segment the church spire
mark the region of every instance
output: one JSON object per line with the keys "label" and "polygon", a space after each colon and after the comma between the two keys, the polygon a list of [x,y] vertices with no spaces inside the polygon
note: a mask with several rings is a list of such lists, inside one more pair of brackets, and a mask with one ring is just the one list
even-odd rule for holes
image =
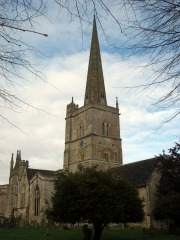
{"label": "church spire", "polygon": [[105,87],[102,67],[100,50],[98,38],[95,16],[94,15],[93,28],[90,55],[89,62],[87,78],[86,89],[84,103],[84,105],[92,104],[96,104],[107,105]]}

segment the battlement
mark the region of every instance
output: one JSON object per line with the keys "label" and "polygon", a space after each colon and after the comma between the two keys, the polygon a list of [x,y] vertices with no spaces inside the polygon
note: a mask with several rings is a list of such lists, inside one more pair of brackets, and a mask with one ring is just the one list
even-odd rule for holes
{"label": "battlement", "polygon": [[24,166],[28,168],[29,166],[29,161],[27,160],[21,160],[20,165],[20,166]]}
{"label": "battlement", "polygon": [[66,115],[70,115],[71,114],[79,109],[79,105],[74,103],[73,100],[73,98],[71,103],[67,105],[66,114]]}

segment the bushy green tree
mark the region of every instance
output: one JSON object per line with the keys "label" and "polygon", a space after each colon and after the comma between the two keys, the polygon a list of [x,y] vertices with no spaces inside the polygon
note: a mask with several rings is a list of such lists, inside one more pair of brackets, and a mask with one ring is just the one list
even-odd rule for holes
{"label": "bushy green tree", "polygon": [[175,227],[179,227],[180,225],[180,170],[180,143],[176,143],[176,144],[173,148],[169,149],[169,155],[164,154],[160,156],[160,160],[159,169],[161,176],[160,181],[158,186],[158,190],[157,199],[154,212],[155,217],[157,220],[161,220],[168,221],[173,228]]}
{"label": "bushy green tree", "polygon": [[73,223],[87,221],[93,224],[94,232],[93,240],[97,240],[100,239],[103,230],[106,225],[110,223],[118,223],[137,222],[143,220],[143,213],[141,200],[138,198],[138,194],[135,188],[128,183],[114,177],[111,173],[107,172],[98,171],[94,168],[88,168],[86,169],[82,169],[75,173],[67,173],[69,174],[61,173],[58,177],[55,186],[55,193],[53,199],[53,208],[50,213],[51,216],[55,221],[60,222]]}

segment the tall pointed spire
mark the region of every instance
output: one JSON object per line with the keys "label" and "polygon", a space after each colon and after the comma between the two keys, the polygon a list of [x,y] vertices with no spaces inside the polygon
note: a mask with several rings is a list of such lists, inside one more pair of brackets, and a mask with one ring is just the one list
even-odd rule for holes
{"label": "tall pointed spire", "polygon": [[107,105],[105,87],[102,67],[100,50],[97,31],[96,22],[95,16],[94,15],[93,26],[93,30],[92,35],[91,46],[89,62],[87,78],[86,89],[84,103],[84,105],[92,104],[96,104]]}

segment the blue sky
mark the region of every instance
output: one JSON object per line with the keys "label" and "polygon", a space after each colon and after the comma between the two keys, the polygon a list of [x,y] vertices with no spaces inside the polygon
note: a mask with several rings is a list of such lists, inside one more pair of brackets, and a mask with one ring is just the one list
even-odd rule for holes
{"label": "blue sky", "polygon": [[[0,145],[0,183],[7,183],[9,174],[9,163],[11,156],[11,152],[15,153],[17,149],[21,149],[23,159],[30,161],[30,167],[49,169],[57,169],[62,168],[63,162],[65,122],[65,112],[66,106],[70,101],[73,95],[77,104],[82,105],[84,96],[90,44],[92,27],[90,23],[83,23],[84,34],[82,42],[80,25],[77,20],[70,22],[65,13],[56,8],[52,8],[48,14],[48,18],[38,18],[36,24],[36,30],[49,34],[48,38],[28,33],[20,36],[31,45],[35,46],[41,54],[36,51],[29,56],[34,65],[43,73],[44,80],[38,79],[30,74],[24,73],[24,81],[17,80],[17,85],[13,86],[13,90],[18,96],[34,106],[44,111],[38,111],[28,106],[24,105],[16,109],[2,108],[2,113],[14,123],[22,129],[23,133],[10,125],[5,121],[0,119],[1,132]],[[168,123],[162,124],[173,111],[173,110],[158,108],[153,105],[157,98],[166,91],[165,86],[159,86],[155,88],[145,89],[126,89],[125,86],[133,86],[146,82],[153,74],[151,69],[147,69],[142,67],[147,63],[148,59],[146,55],[131,55],[124,49],[120,50],[112,46],[124,46],[125,42],[126,36],[120,32],[111,19],[106,17],[102,19],[105,31],[108,36],[108,43],[99,25],[98,26],[99,37],[102,53],[102,59],[108,104],[115,107],[115,97],[117,96],[119,100],[119,105],[121,114],[120,121],[124,163],[137,161],[152,157],[173,146],[174,142],[178,140],[179,134],[179,119],[175,119]]]}

